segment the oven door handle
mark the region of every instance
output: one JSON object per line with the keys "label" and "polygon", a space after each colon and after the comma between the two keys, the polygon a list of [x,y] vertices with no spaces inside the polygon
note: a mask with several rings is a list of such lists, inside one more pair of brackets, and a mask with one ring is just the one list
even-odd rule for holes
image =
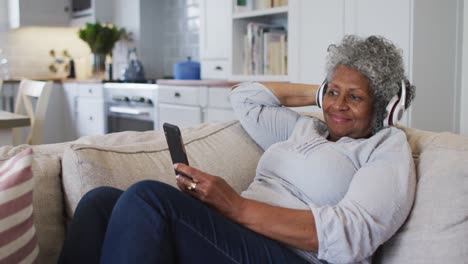
{"label": "oven door handle", "polygon": [[150,111],[147,109],[138,108],[120,107],[116,106],[112,106],[109,108],[109,112],[123,114],[136,115],[140,116],[141,115],[150,115]]}

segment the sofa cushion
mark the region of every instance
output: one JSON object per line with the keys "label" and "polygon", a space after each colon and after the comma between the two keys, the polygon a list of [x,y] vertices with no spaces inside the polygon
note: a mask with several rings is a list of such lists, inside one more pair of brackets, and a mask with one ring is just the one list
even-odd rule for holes
{"label": "sofa cushion", "polygon": [[33,218],[33,206],[32,202],[34,181],[31,168],[32,160],[32,149],[28,148],[4,162],[0,166],[0,263],[32,263],[36,261],[39,252]]}
{"label": "sofa cushion", "polygon": [[467,242],[468,234],[468,138],[448,133],[433,133],[411,129],[406,129],[407,135],[413,150],[417,171],[418,180],[416,196],[413,208],[406,222],[400,229],[395,236],[383,245],[376,260],[380,263],[464,263],[468,258],[468,246]]}
{"label": "sofa cushion", "polygon": [[32,169],[35,176],[35,182],[33,202],[33,206],[37,209],[34,213],[34,217],[40,251],[39,256],[38,263],[56,263],[65,237],[65,218],[63,200],[63,196],[60,173],[61,173],[61,159],[55,155],[43,155],[35,153]]}
{"label": "sofa cushion", "polygon": [[[99,186],[110,186],[125,189],[134,183],[146,179],[159,180],[175,186],[175,175],[164,135],[161,131],[154,131],[154,140],[141,144],[136,144],[124,146],[110,147],[91,145],[73,145],[65,151],[63,158],[63,187],[65,194],[65,199],[68,215],[71,216],[81,197],[88,191]],[[240,192],[245,189],[254,177],[257,163],[263,151],[251,139],[236,120],[228,123],[207,124],[192,128],[181,129],[190,165],[214,175],[218,175],[226,179],[236,191]],[[140,132],[127,133],[127,137],[137,137]]]}

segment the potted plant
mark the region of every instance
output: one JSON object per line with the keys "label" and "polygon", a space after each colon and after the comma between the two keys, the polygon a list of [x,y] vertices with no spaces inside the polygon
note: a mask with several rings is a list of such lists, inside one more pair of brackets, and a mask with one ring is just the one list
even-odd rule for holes
{"label": "potted plant", "polygon": [[95,23],[86,23],[85,27],[81,28],[78,33],[80,39],[86,42],[89,46],[93,55],[93,75],[100,75],[103,73],[105,65],[104,65],[106,56],[111,54],[113,48],[116,42],[122,38],[126,33],[124,28],[118,28],[112,24],[102,24],[98,21]]}

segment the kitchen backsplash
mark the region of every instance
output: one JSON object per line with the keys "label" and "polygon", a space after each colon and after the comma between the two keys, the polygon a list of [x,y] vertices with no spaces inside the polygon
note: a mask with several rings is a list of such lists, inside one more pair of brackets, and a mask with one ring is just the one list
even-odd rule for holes
{"label": "kitchen backsplash", "polygon": [[48,68],[54,60],[50,55],[50,50],[55,50],[58,58],[61,58],[64,50],[67,50],[69,54],[74,58],[77,77],[85,78],[88,74],[90,62],[90,50],[86,43],[80,40],[77,35],[78,28],[66,27],[27,27],[5,32],[0,32],[0,47],[9,62],[10,79],[19,79],[23,77],[40,79],[55,78],[60,78],[67,74],[59,68],[58,73],[52,73]]}
{"label": "kitchen backsplash", "polygon": [[163,8],[165,16],[164,22],[164,37],[165,41],[163,46],[164,66],[164,76],[173,76],[173,64],[179,61],[185,60],[187,56],[191,56],[193,60],[199,61],[199,41],[200,17],[199,0],[175,0],[171,1],[163,1]]}

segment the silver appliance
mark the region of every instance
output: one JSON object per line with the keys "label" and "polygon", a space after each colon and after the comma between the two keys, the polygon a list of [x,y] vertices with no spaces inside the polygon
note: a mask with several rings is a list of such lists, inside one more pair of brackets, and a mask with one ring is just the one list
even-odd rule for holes
{"label": "silver appliance", "polygon": [[158,129],[158,118],[157,109],[158,85],[151,83],[114,83],[110,82],[104,84],[104,96],[106,119],[106,132],[109,133],[125,131],[143,131]]}

